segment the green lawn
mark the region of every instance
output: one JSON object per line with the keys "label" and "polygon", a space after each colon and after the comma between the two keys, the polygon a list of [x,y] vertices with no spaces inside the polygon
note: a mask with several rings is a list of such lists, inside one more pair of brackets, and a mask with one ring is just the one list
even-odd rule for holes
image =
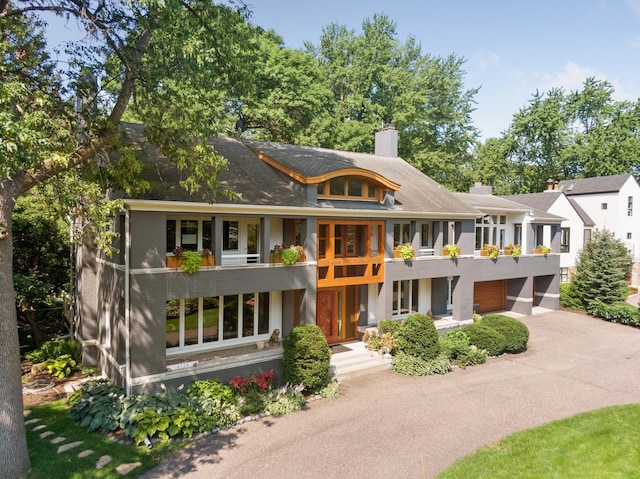
{"label": "green lawn", "polygon": [[437,479],[526,478],[556,478],[560,479],[581,478],[631,479],[640,477],[640,404],[606,408],[582,414],[566,419],[552,422],[546,425],[514,434],[497,443],[486,447],[458,461],[450,468],[439,475]]}
{"label": "green lawn", "polygon": [[[78,423],[69,419],[69,408],[66,404],[66,399],[32,407],[25,421],[41,419],[25,426],[32,469],[27,479],[64,479],[129,477],[134,478],[156,466],[163,457],[183,446],[185,443],[177,444],[157,443],[152,449],[117,443],[98,433],[92,433]],[[122,464],[140,462],[141,464],[128,474],[122,476],[115,469]],[[60,445],[73,443],[77,441],[82,441],[81,445],[62,453],[57,452]],[[96,469],[96,464],[101,457],[108,455],[113,459],[101,469]],[[55,445],[51,440],[62,436],[65,440]],[[85,457],[78,457],[82,451],[93,451]],[[54,433],[43,438],[41,434],[49,432]],[[47,427],[37,429],[41,424]]]}

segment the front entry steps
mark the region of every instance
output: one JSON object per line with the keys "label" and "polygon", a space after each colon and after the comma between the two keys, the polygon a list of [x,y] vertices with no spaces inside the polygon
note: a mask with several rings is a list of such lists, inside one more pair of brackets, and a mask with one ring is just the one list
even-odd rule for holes
{"label": "front entry steps", "polygon": [[330,373],[332,377],[340,380],[346,377],[367,373],[379,370],[385,370],[390,368],[391,360],[383,358],[379,352],[367,350],[365,342],[360,341],[354,341],[331,345],[332,354],[330,364]]}

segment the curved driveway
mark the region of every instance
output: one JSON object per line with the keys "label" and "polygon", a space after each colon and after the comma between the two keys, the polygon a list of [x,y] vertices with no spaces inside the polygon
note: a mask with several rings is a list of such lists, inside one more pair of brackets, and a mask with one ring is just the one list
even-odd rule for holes
{"label": "curved driveway", "polygon": [[457,370],[444,376],[410,377],[387,371],[369,373],[344,380],[344,392],[339,399],[314,401],[297,414],[247,423],[200,440],[142,477],[147,478],[229,479],[290,478],[432,478],[459,458],[514,432],[605,406],[640,402],[640,330],[595,319],[585,315],[563,312],[551,312],[522,318],[530,330],[529,348],[525,353],[492,359],[483,365]]}

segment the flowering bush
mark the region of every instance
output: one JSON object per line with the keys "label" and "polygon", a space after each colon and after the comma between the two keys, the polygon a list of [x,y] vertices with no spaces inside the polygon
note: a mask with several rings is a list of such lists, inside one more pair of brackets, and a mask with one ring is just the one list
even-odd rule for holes
{"label": "flowering bush", "polygon": [[250,379],[237,375],[230,381],[230,384],[236,393],[246,393],[250,391],[257,391],[269,389],[273,383],[274,377],[273,369],[269,371],[260,374],[256,372],[252,375]]}

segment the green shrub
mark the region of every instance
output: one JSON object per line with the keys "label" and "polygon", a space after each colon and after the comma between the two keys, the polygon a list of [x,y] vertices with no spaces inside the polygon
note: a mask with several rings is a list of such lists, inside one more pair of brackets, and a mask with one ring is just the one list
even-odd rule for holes
{"label": "green shrub", "polygon": [[560,306],[566,309],[580,311],[584,311],[584,305],[580,299],[578,294],[573,287],[571,283],[560,283]]}
{"label": "green shrub", "polygon": [[448,331],[443,335],[439,337],[439,341],[441,350],[441,354],[452,360],[456,359],[461,355],[465,354],[469,349],[469,337],[462,328],[456,328]]}
{"label": "green shrub", "polygon": [[458,355],[455,361],[456,365],[463,369],[467,367],[467,366],[471,366],[485,363],[488,357],[487,351],[480,349],[474,345],[469,345],[467,350]]}
{"label": "green shrub", "polygon": [[502,334],[505,339],[505,347],[504,352],[515,354],[526,350],[529,337],[529,331],[526,325],[514,318],[505,315],[495,314],[483,316],[481,323],[494,329]]}
{"label": "green shrub", "polygon": [[438,333],[433,321],[429,316],[423,314],[413,313],[407,318],[397,333],[397,346],[399,351],[408,355],[418,357],[427,361],[436,358],[440,352],[439,337]]}
{"label": "green shrub", "polygon": [[634,326],[635,327],[640,327],[640,311],[637,307],[625,302],[621,302],[609,305],[599,301],[595,300],[590,302],[587,308],[588,313],[595,317],[600,318],[613,323],[617,323]]}
{"label": "green shrub", "polygon": [[322,398],[335,398],[339,397],[340,393],[340,385],[336,380],[332,380],[329,384],[317,392]]}
{"label": "green shrub", "polygon": [[98,431],[105,433],[118,429],[119,425],[119,419],[122,412],[122,400],[125,392],[120,388],[111,385],[105,380],[98,380],[85,382],[77,391],[72,394],[69,400],[71,405],[70,418],[73,420],[79,421],[82,426],[86,427],[91,431]]}
{"label": "green shrub", "polygon": [[397,333],[402,327],[401,323],[395,320],[389,319],[383,319],[377,325],[378,336],[382,336],[386,333],[391,333],[391,335],[395,337]]}
{"label": "green shrub", "polygon": [[330,350],[322,330],[317,325],[303,324],[294,328],[283,340],[283,379],[285,383],[296,384],[303,383],[306,390],[315,391],[327,385],[330,380],[329,370],[330,364]]}
{"label": "green shrub", "polygon": [[75,339],[67,338],[63,339],[55,339],[44,342],[38,349],[25,354],[25,359],[26,359],[34,363],[41,363],[52,359],[56,359],[61,356],[68,355],[78,364],[81,362],[81,354],[79,346]]}
{"label": "green shrub", "polygon": [[504,352],[506,345],[506,340],[503,334],[489,326],[485,325],[482,321],[465,327],[464,330],[469,336],[470,344],[477,346],[479,349],[484,350],[491,356],[498,356]]}
{"label": "green shrub", "polygon": [[198,380],[193,382],[187,389],[187,396],[192,397],[219,399],[224,403],[228,403],[230,404],[235,402],[235,395],[232,387],[222,384],[219,379],[214,379],[212,380]]}
{"label": "green shrub", "polygon": [[391,369],[402,374],[414,376],[424,376],[438,374],[445,374],[452,370],[450,360],[445,356],[441,356],[428,360],[419,357],[406,354],[398,354],[392,358],[391,365]]}

